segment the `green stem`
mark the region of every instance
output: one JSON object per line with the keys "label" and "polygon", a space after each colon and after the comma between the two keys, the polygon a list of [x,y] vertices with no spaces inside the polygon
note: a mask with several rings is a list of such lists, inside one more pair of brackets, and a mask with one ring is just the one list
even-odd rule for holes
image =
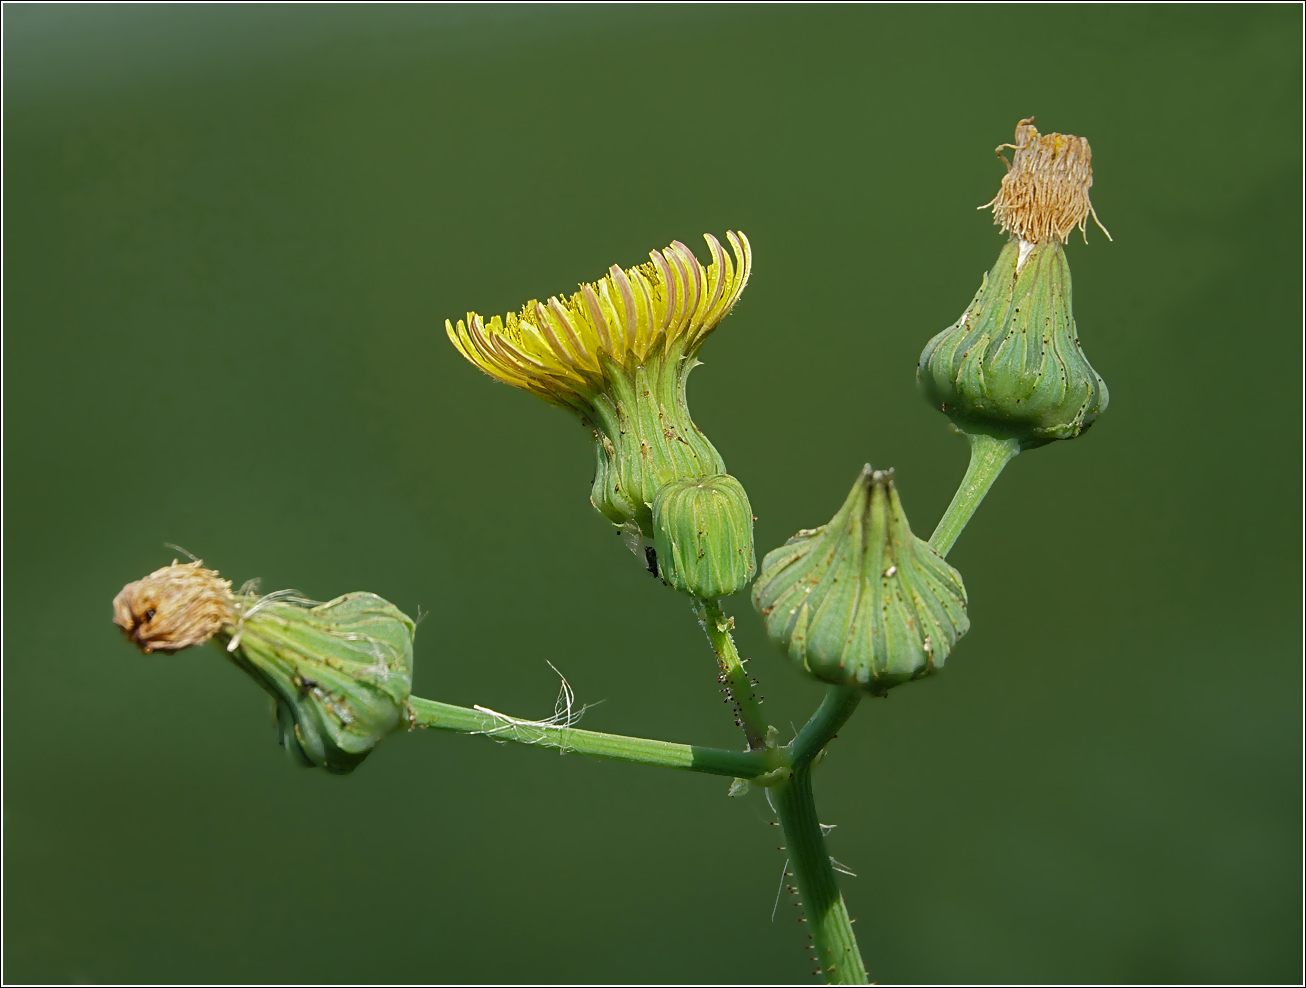
{"label": "green stem", "polygon": [[791,764],[795,766],[814,762],[839,729],[851,716],[861,701],[863,694],[859,689],[831,685],[827,690],[821,705],[786,748]]}
{"label": "green stem", "polygon": [[701,624],[716,654],[721,672],[721,681],[728,690],[735,704],[738,726],[743,728],[750,751],[766,750],[767,745],[768,724],[760,709],[760,700],[753,691],[753,686],[744,668],[730,633],[734,620],[725,616],[717,600],[696,600],[695,610]]}
{"label": "green stem", "polygon": [[410,696],[408,702],[413,712],[412,726],[468,734],[478,734],[495,739],[583,754],[599,758],[699,772],[720,776],[750,779],[763,775],[777,767],[777,760],[758,753],[732,751],[596,732],[517,719],[501,714]]}
{"label": "green stem", "polygon": [[794,765],[789,779],[772,788],[770,795],[786,837],[786,848],[792,865],[822,974],[829,984],[866,984],[868,977],[836,878],[816,813],[810,769],[831,738],[855,710],[861,698],[860,691],[843,687],[830,687],[821,706],[787,748]]}
{"label": "green stem", "polygon": [[941,555],[946,556],[1006,464],[1020,452],[1019,440],[999,438],[980,433],[972,433],[968,435],[971,447],[971,455],[967,471],[957,491],[930,539],[930,543]]}
{"label": "green stem", "polygon": [[816,814],[811,782],[811,767],[797,768],[787,783],[772,790],[774,804],[786,837],[786,846],[809,924],[821,973],[830,984],[867,984],[868,978],[851,925],[845,903],[839,891]]}

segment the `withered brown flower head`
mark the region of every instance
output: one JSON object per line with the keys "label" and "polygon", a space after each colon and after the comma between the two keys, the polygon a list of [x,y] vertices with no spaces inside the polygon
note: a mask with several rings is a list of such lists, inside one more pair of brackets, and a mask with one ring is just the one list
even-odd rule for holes
{"label": "withered brown flower head", "polygon": [[169,653],[206,642],[226,624],[234,624],[236,619],[229,581],[220,580],[218,571],[203,569],[201,560],[181,565],[175,560],[171,565],[157,570],[140,580],[127,584],[113,601],[114,622],[122,628],[126,636],[145,653],[160,651]]}
{"label": "withered brown flower head", "polygon": [[996,224],[1030,244],[1063,243],[1076,227],[1086,237],[1086,222],[1089,214],[1110,240],[1110,235],[1099,221],[1088,196],[1092,185],[1091,150],[1087,139],[1054,133],[1041,135],[1034,126],[1032,117],[1020,121],[1015,132],[1015,143],[1000,145],[996,150],[1000,157],[1003,149],[1012,149],[1014,154],[997,196],[982,208],[992,207]]}

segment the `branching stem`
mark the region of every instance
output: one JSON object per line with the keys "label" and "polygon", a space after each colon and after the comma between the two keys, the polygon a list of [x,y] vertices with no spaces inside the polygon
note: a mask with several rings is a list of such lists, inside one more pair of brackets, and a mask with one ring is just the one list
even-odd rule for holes
{"label": "branching stem", "polygon": [[478,734],[498,740],[538,746],[613,760],[699,772],[720,776],[753,779],[778,767],[779,753],[770,757],[761,752],[741,752],[588,731],[564,726],[535,723],[437,701],[411,696],[408,701],[414,713],[413,726],[469,734]]}
{"label": "branching stem", "polygon": [[[821,970],[828,982],[840,984],[866,984],[867,975],[818,821],[811,781],[811,770],[827,744],[855,710],[863,694],[857,689],[831,686],[818,710],[788,746],[775,752],[781,757],[773,763],[790,767],[786,778],[770,784],[771,802],[780,820]],[[723,614],[718,601],[699,601],[695,608],[717,656],[723,680],[735,700],[737,714],[753,755],[766,751],[768,728],[729,631],[734,623]]]}
{"label": "branching stem", "polygon": [[786,845],[814,943],[815,955],[826,982],[834,984],[864,984],[869,981],[844,901],[840,893],[816,811],[811,778],[812,767],[826,745],[855,710],[862,696],[860,690],[834,686],[829,689],[821,706],[786,749],[792,766],[788,780],[773,787],[769,794],[786,836]]}
{"label": "branching stem", "polygon": [[781,824],[822,973],[830,984],[865,984],[867,976],[816,813],[810,771],[831,739],[856,709],[862,694],[857,689],[830,687],[820,707],[787,747],[766,747],[766,728],[729,631],[731,625],[716,602],[699,602],[699,616],[718,655],[723,677],[734,695],[752,751],[741,752],[589,731],[558,724],[530,721],[492,712],[411,696],[408,701],[414,727],[486,736],[500,741],[519,743],[614,760],[759,781],[771,788],[771,800]]}

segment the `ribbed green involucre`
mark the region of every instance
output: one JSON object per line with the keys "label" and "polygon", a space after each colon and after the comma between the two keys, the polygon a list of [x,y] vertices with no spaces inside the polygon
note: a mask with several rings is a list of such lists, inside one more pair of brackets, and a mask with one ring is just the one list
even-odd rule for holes
{"label": "ribbed green involucre", "polygon": [[752,600],[766,622],[768,635],[787,651],[795,665],[821,680],[838,685],[858,686],[874,694],[941,668],[954,643],[969,629],[965,589],[960,576],[929,544],[913,535],[888,471],[874,471],[867,465],[839,512],[825,527],[801,532],[765,557]]}
{"label": "ribbed green involucre", "polygon": [[1034,245],[1013,238],[1005,247],[960,321],[934,337],[926,346],[919,361],[918,378],[926,398],[965,432],[984,432],[1002,438],[1016,438],[1026,450],[1054,440],[1074,438],[1087,429],[1108,405],[1108,389],[1082,352],[1073,316],[1071,275],[1062,243]]}
{"label": "ribbed green involucre", "polygon": [[710,599],[736,593],[748,584],[756,570],[751,507],[746,492],[738,480],[726,473],[713,476],[681,479],[666,484],[657,491],[653,505],[654,538],[659,574],[675,589],[699,598]]}
{"label": "ribbed green involucre", "polygon": [[302,764],[342,774],[350,772],[368,755],[379,739],[396,728],[411,689],[414,622],[393,605],[374,594],[359,591],[316,605],[288,594],[235,598],[239,619],[234,628],[223,629],[229,657],[264,687],[276,700],[282,745]]}
{"label": "ribbed green involucre", "polygon": [[693,422],[686,401],[686,380],[698,361],[674,345],[633,366],[621,367],[602,354],[609,389],[590,397],[593,418],[587,417],[596,441],[596,470],[590,499],[596,508],[618,526],[635,520],[646,539],[655,538],[651,507],[660,488],[672,481],[727,473],[719,452]]}

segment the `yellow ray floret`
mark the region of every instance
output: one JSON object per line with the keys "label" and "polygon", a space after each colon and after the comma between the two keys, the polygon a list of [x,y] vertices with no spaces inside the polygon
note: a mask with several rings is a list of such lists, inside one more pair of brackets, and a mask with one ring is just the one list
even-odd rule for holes
{"label": "yellow ray floret", "polygon": [[448,338],[468,360],[499,381],[530,391],[551,402],[570,407],[607,387],[607,361],[630,367],[673,347],[691,355],[734,305],[746,285],[751,269],[751,250],[746,236],[731,231],[726,234],[734,255],[733,261],[714,236],[704,234],[713,261],[705,268],[685,245],[677,241],[664,250],[650,252],[651,262],[624,270],[614,264],[600,282],[581,284],[580,291],[561,301],[556,295],[543,304],[532,299],[517,313],[486,321],[472,311],[455,326],[446,319]]}

